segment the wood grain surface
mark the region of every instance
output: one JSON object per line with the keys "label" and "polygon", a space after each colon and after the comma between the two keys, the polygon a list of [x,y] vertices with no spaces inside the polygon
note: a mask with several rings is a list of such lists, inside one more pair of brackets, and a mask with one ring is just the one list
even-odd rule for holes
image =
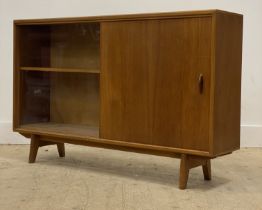
{"label": "wood grain surface", "polygon": [[[62,143],[66,142],[93,146],[110,147],[133,151],[137,150],[148,152],[179,153],[213,157],[229,153],[239,148],[240,140],[240,115],[242,36],[243,15],[217,10],[208,10],[204,11],[196,11],[154,14],[144,14],[92,17],[27,20],[14,20],[14,130],[28,137],[35,135]],[[51,125],[45,130],[38,123],[57,123],[62,126],[74,125],[97,127],[95,138],[88,134],[78,135],[78,129],[69,130],[63,129],[53,130]],[[34,128],[27,124],[36,123]]]}
{"label": "wood grain surface", "polygon": [[221,14],[216,14],[215,18],[216,20],[215,29],[215,62],[214,83],[213,124],[213,155],[219,155],[231,151],[233,151],[240,148],[240,135],[241,101],[241,76],[242,54],[242,44],[243,22],[243,17],[241,16]]}
{"label": "wood grain surface", "polygon": [[[188,18],[186,19],[139,21],[130,21],[114,23],[104,23],[101,27],[102,36],[101,41],[102,50],[101,55],[101,128],[100,133],[102,138],[112,139],[181,148],[187,148],[208,151],[209,97],[210,66],[211,28],[211,18]],[[200,74],[204,75],[205,81],[204,91],[201,95],[199,89],[198,78]],[[132,45],[126,43],[133,43]]]}

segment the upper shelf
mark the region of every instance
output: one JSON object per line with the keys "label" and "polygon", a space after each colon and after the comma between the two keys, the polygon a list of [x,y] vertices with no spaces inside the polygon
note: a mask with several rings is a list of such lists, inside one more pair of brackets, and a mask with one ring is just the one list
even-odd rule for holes
{"label": "upper shelf", "polygon": [[76,68],[55,68],[49,67],[51,68],[47,67],[21,67],[20,70],[27,71],[37,71],[54,72],[65,72],[82,73],[93,73],[98,74],[100,73],[99,69],[84,69],[78,68],[80,69]]}

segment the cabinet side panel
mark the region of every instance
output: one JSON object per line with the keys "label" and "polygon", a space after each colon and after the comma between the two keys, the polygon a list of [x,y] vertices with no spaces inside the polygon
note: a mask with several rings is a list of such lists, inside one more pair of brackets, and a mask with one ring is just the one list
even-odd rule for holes
{"label": "cabinet side panel", "polygon": [[224,154],[240,148],[240,116],[241,94],[241,74],[242,52],[242,38],[243,16],[238,15],[218,13],[216,16],[216,28],[215,35],[216,39],[215,44],[215,79],[214,102],[214,125],[213,148],[214,155]]}
{"label": "cabinet side panel", "polygon": [[20,53],[19,49],[20,41],[20,28],[14,24],[13,26],[14,30],[13,39],[14,43],[13,54],[14,58],[13,63],[13,129],[15,129],[19,126],[20,122],[20,92],[21,88],[19,87],[20,85],[20,74],[19,70],[20,62]]}

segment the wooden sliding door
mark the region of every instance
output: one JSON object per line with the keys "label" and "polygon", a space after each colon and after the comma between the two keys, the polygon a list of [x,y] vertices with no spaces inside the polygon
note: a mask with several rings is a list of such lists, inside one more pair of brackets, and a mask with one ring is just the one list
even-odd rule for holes
{"label": "wooden sliding door", "polygon": [[209,150],[209,120],[211,53],[211,17],[182,18],[162,20],[150,20],[107,22],[101,24],[101,96],[100,134],[101,138],[156,145],[205,151]]}
{"label": "wooden sliding door", "polygon": [[102,138],[114,139],[128,141],[151,144],[152,114],[151,87],[150,70],[155,67],[153,62],[155,54],[155,45],[157,41],[156,33],[158,22],[154,21],[127,21],[125,22],[119,22],[105,23],[101,25],[101,83],[101,110],[100,133]]}

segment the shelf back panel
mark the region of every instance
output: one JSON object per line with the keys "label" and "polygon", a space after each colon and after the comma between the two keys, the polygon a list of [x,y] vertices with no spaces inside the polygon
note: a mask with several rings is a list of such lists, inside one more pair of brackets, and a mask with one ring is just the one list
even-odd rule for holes
{"label": "shelf back panel", "polygon": [[20,43],[21,41],[20,53],[21,67],[44,67],[72,69],[91,69],[100,70],[100,23],[78,23],[76,24],[43,25],[39,26],[38,25],[28,26],[21,26],[21,34]]}
{"label": "shelf back panel", "polygon": [[23,96],[21,105],[21,124],[40,123],[45,122],[49,122],[50,120],[50,74],[46,72],[37,72],[37,73],[25,71],[23,72],[22,73],[22,84]]}
{"label": "shelf back panel", "polygon": [[94,74],[76,73],[52,73],[51,81],[50,104],[50,121],[59,123],[82,124],[97,126],[99,123],[99,75]]}
{"label": "shelf back panel", "polygon": [[100,105],[99,88],[99,74],[73,73],[42,72],[38,71],[37,72],[31,71],[23,71],[23,87],[22,120],[21,124],[41,123],[46,122],[86,125],[95,126],[99,126],[99,109]]}
{"label": "shelf back panel", "polygon": [[83,24],[79,23],[77,24],[71,24],[55,25],[51,26],[51,47],[50,51],[51,57],[50,61],[52,67],[61,68],[68,68],[99,69],[99,36],[99,23],[93,23]]}

